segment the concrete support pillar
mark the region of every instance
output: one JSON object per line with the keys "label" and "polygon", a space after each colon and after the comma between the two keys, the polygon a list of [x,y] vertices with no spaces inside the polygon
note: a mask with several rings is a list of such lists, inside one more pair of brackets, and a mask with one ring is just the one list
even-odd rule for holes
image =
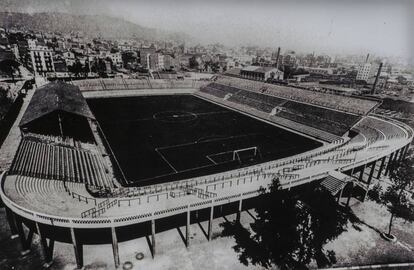
{"label": "concrete support pillar", "polygon": [[407,144],[405,147],[403,155],[403,159],[405,159],[409,149],[410,144]]}
{"label": "concrete support pillar", "polygon": [[341,198],[342,196],[345,185],[340,191],[339,195],[337,199],[337,202],[339,205],[340,201]]}
{"label": "concrete support pillar", "polygon": [[208,240],[209,242],[212,238],[212,225],[214,213],[214,206],[215,205],[211,206],[210,211],[210,216],[208,226]]}
{"label": "concrete support pillar", "polygon": [[53,263],[53,258],[54,240],[52,239],[50,239],[48,245],[47,239],[43,234],[41,230],[40,226],[38,222],[36,222],[36,229],[39,236],[42,248],[42,250],[45,262],[43,265],[44,268],[49,268]]}
{"label": "concrete support pillar", "polygon": [[360,174],[358,180],[359,182],[363,182],[363,178],[365,169],[365,164],[360,172]]}
{"label": "concrete support pillar", "polygon": [[[392,160],[391,158],[391,164],[397,164],[399,151],[398,149],[395,153],[394,151],[394,155]],[[391,166],[390,169],[388,170],[391,170]]]}
{"label": "concrete support pillar", "polygon": [[373,177],[374,171],[375,173],[376,163],[378,161],[374,161],[371,166],[371,168],[368,179],[368,184],[369,186],[371,182]]}
{"label": "concrete support pillar", "polygon": [[376,162],[373,162],[371,166],[371,168],[368,179],[368,183],[367,184],[365,193],[362,201],[365,201],[367,194],[369,190],[369,189],[373,176],[375,170]]}
{"label": "concrete support pillar", "polygon": [[351,199],[354,187],[354,183],[352,181],[351,185],[352,184],[350,193],[349,194],[346,205],[346,207],[349,207],[350,199]]}
{"label": "concrete support pillar", "polygon": [[405,158],[410,148],[410,144],[407,144],[404,152],[404,158]]}
{"label": "concrete support pillar", "polygon": [[70,228],[72,243],[74,250],[77,267],[78,269],[82,269],[83,267],[83,248],[82,244],[77,241],[75,230],[74,228]]}
{"label": "concrete support pillar", "polygon": [[18,232],[17,228],[16,223],[13,212],[7,207],[5,207],[6,212],[6,216],[11,232],[11,239],[14,239],[18,237]]}
{"label": "concrete support pillar", "polygon": [[240,223],[241,214],[242,210],[242,198],[239,202],[237,215],[236,216],[236,221]]}
{"label": "concrete support pillar", "polygon": [[379,170],[376,178],[380,179],[381,178],[381,174],[383,170],[385,162],[386,157],[383,157],[381,160],[381,162]]}
{"label": "concrete support pillar", "polygon": [[120,265],[119,250],[117,237],[116,233],[116,229],[115,227],[111,227],[112,245],[114,259],[115,269],[117,269]]}
{"label": "concrete support pillar", "polygon": [[404,147],[400,149],[400,154],[398,160],[399,163],[403,160],[404,156],[404,154],[406,147]]}
{"label": "concrete support pillar", "polygon": [[21,243],[22,249],[21,254],[22,256],[27,255],[30,251],[31,241],[33,236],[33,232],[31,229],[27,238],[26,237],[21,219],[14,215],[14,219],[16,223],[16,226],[19,237]]}
{"label": "concrete support pillar", "polygon": [[394,162],[398,162],[401,151],[400,150],[402,149],[399,149],[395,151]]}
{"label": "concrete support pillar", "polygon": [[398,157],[401,149],[398,149],[395,153],[394,158],[394,162],[397,162],[398,161]]}
{"label": "concrete support pillar", "polygon": [[151,220],[151,238],[152,252],[153,258],[155,257],[156,249],[155,231],[155,220]]}
{"label": "concrete support pillar", "polygon": [[406,147],[405,146],[401,148],[400,151],[399,161],[402,161],[404,157],[404,152],[405,154]]}
{"label": "concrete support pillar", "polygon": [[402,152],[400,161],[401,161],[405,158],[407,150],[407,146],[405,146],[402,148]]}
{"label": "concrete support pillar", "polygon": [[386,176],[387,171],[388,167],[389,161],[390,156],[386,156],[385,159],[383,174],[381,175]]}
{"label": "concrete support pillar", "polygon": [[191,214],[190,216],[191,212],[189,208],[187,212],[186,225],[186,237],[185,239],[186,243],[186,247],[188,248],[190,244],[190,230],[191,218]]}
{"label": "concrete support pillar", "polygon": [[386,175],[390,174],[389,173],[390,168],[393,161],[394,155],[394,153],[390,153],[392,154],[390,155],[388,160],[386,169],[385,174]]}
{"label": "concrete support pillar", "polygon": [[398,162],[400,153],[400,149],[399,149],[395,151],[395,153],[393,162],[396,163]]}

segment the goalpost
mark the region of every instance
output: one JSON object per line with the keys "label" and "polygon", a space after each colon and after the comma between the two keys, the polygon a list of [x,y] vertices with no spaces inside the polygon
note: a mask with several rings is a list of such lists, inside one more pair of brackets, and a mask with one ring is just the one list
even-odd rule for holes
{"label": "goalpost", "polygon": [[257,146],[252,147],[239,149],[233,151],[233,160],[237,160],[240,162],[242,162],[243,157],[247,157],[248,158],[252,157],[256,157],[259,151]]}
{"label": "goalpost", "polygon": [[260,160],[262,158],[260,150],[260,148],[256,146],[251,147],[232,150],[227,151],[218,153],[211,154],[206,156],[206,158],[213,162],[215,165],[219,164],[234,161],[238,161],[240,164],[247,160],[258,157],[259,157]]}

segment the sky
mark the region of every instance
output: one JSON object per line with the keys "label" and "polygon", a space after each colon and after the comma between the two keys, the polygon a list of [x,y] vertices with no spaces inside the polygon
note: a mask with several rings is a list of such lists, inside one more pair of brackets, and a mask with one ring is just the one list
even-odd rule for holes
{"label": "sky", "polygon": [[53,11],[77,14],[100,14],[119,17],[144,26],[186,33],[202,44],[219,42],[229,46],[252,45],[266,46],[305,52],[348,53],[364,54],[369,53],[380,56],[414,57],[414,0],[296,0],[290,1],[246,0],[177,0],[153,0],[149,1],[131,0],[85,0],[81,1],[57,0],[0,0],[1,5],[5,7],[5,10],[30,12]]}

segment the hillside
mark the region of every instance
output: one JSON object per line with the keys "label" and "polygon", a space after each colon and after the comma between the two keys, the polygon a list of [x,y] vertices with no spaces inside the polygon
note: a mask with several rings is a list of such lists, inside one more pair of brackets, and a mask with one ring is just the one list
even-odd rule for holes
{"label": "hillside", "polygon": [[0,12],[0,26],[6,28],[15,27],[19,29],[47,32],[74,33],[79,33],[91,37],[99,37],[112,39],[127,38],[135,38],[149,40],[170,40],[181,41],[186,39],[185,35],[181,33],[173,33],[145,27],[133,23],[122,19],[101,15],[75,15],[63,13],[35,13],[31,14],[11,12]]}

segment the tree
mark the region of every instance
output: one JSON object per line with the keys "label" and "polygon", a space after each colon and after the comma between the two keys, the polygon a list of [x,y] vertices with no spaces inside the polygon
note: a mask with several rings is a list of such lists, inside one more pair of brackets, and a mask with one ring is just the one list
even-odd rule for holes
{"label": "tree", "polygon": [[1,123],[3,118],[7,113],[12,104],[13,100],[8,96],[8,89],[3,87],[4,86],[0,86],[0,126],[1,128]]}
{"label": "tree", "polygon": [[74,64],[69,66],[68,65],[68,70],[69,72],[74,73],[75,77],[79,77],[80,73],[83,71],[83,67],[79,60],[76,60]]}
{"label": "tree", "polygon": [[189,67],[194,69],[198,69],[199,67],[199,62],[196,56],[192,56],[189,60]]}
{"label": "tree", "polygon": [[14,74],[17,70],[20,74],[20,72],[19,68],[20,64],[14,60],[10,59],[6,59],[0,62],[0,70],[4,72],[9,75],[12,79],[13,83],[15,82]]}
{"label": "tree", "polygon": [[107,72],[106,67],[105,61],[103,59],[99,59],[91,63],[91,71],[99,74],[100,77],[105,77]]}
{"label": "tree", "polygon": [[381,203],[386,206],[391,215],[388,227],[387,237],[394,238],[391,233],[394,218],[401,218],[409,222],[414,222],[414,204],[410,200],[408,191],[414,189],[414,159],[411,153],[401,163],[397,162],[391,162],[389,178],[391,182],[391,185],[387,187],[385,191],[381,192],[380,199]]}
{"label": "tree", "polygon": [[87,77],[90,70],[90,66],[88,62],[86,63],[85,64],[82,69],[83,76],[86,77]]}
{"label": "tree", "polygon": [[316,188],[312,192],[294,193],[280,189],[279,181],[275,180],[270,187],[270,191],[263,193],[261,203],[256,207],[257,219],[250,224],[251,230],[245,228],[237,222],[222,223],[224,236],[234,236],[236,243],[234,250],[239,253],[239,259],[244,265],[252,264],[267,268],[276,265],[283,269],[307,269],[310,263],[315,260],[320,268],[336,263],[334,251],[324,249],[324,245],[335,238],[344,231],[348,218],[347,213],[342,212],[332,195],[324,189]]}

